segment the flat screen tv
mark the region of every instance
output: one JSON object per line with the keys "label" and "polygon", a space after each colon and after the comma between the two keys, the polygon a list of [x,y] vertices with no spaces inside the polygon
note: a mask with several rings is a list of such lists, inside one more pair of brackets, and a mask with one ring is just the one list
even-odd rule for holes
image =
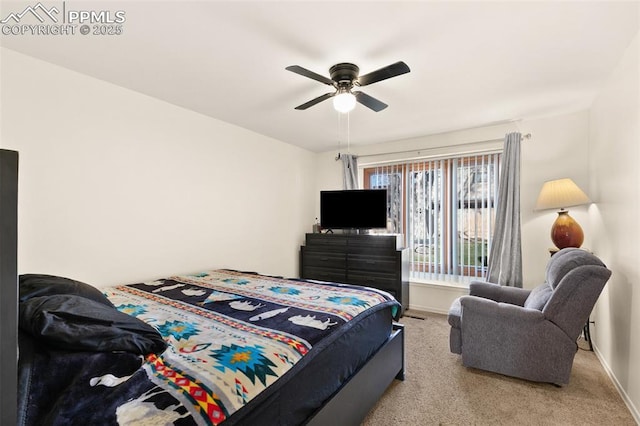
{"label": "flat screen tv", "polygon": [[320,224],[323,229],[363,229],[386,228],[387,224],[387,193],[386,189],[376,189],[372,190],[351,190],[329,191],[321,191],[320,196]]}

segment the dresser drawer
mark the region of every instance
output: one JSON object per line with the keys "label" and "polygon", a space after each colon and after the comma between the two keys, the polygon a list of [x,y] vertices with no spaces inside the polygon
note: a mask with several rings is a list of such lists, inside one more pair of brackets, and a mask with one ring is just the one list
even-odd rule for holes
{"label": "dresser drawer", "polygon": [[388,253],[391,251],[395,251],[401,244],[400,239],[395,235],[360,235],[355,237],[351,236],[347,241],[349,252],[354,253]]}
{"label": "dresser drawer", "polygon": [[398,278],[391,274],[372,273],[364,272],[361,273],[353,271],[348,271],[347,280],[349,284],[353,284],[372,287],[387,291],[396,291],[399,284]]}
{"label": "dresser drawer", "polygon": [[328,250],[335,251],[346,252],[347,248],[347,239],[346,235],[332,234],[306,234],[306,245],[309,247],[314,247],[318,249],[322,248],[326,248]]}
{"label": "dresser drawer", "polygon": [[302,276],[301,278],[341,283],[345,283],[347,282],[345,270],[337,270],[327,269],[315,267],[310,267],[304,266],[302,272]]}
{"label": "dresser drawer", "polygon": [[310,266],[315,267],[328,268],[345,269],[347,265],[346,258],[344,254],[320,251],[307,248],[302,248],[303,258],[303,266],[305,267]]}
{"label": "dresser drawer", "polygon": [[390,250],[384,247],[374,247],[356,246],[348,245],[348,254],[354,254],[368,256],[384,256],[389,254]]}
{"label": "dresser drawer", "polygon": [[377,256],[355,255],[350,254],[347,258],[347,266],[349,270],[360,271],[385,272],[391,274],[395,274],[397,267],[397,263],[394,256]]}

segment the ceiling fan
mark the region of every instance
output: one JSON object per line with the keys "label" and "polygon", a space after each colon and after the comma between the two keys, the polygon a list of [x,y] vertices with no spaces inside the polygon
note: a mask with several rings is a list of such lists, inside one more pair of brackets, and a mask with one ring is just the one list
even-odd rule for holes
{"label": "ceiling fan", "polygon": [[351,63],[340,63],[333,66],[329,69],[330,79],[297,65],[289,66],[285,69],[334,87],[335,91],[322,95],[296,107],[295,110],[304,110],[330,98],[334,98],[334,108],[341,112],[349,112],[355,105],[356,101],[376,112],[385,109],[388,105],[375,98],[360,91],[354,91],[354,87],[361,87],[410,72],[409,68],[404,62],[400,61],[359,77],[359,67]]}

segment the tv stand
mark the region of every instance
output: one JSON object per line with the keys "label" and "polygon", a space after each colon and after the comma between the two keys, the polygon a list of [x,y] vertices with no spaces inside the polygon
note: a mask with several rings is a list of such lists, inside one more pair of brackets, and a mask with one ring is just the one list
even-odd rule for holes
{"label": "tv stand", "polygon": [[300,278],[311,279],[367,286],[387,291],[393,295],[402,305],[401,314],[409,307],[409,260],[410,250],[403,248],[401,235],[391,234],[381,234],[375,235],[351,233],[336,234],[322,233],[309,234],[305,238],[305,245],[301,246],[300,255]]}

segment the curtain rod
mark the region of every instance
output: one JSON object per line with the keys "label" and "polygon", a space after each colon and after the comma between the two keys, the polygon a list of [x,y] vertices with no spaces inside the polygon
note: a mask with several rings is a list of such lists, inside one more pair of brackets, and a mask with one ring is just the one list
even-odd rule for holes
{"label": "curtain rod", "polygon": [[[434,149],[443,148],[446,146],[437,146],[439,147],[421,148],[407,150],[381,153],[361,155],[356,155],[357,158],[362,158],[378,156],[389,155],[401,154]],[[486,143],[491,142],[497,142],[504,141],[504,138],[500,138],[496,139],[491,139],[487,140],[477,141],[466,143],[460,145],[469,145]],[[522,135],[521,139],[529,139],[532,137],[531,133],[526,133],[528,134]],[[335,157],[335,161],[337,161],[341,158],[341,154],[340,153]]]}

